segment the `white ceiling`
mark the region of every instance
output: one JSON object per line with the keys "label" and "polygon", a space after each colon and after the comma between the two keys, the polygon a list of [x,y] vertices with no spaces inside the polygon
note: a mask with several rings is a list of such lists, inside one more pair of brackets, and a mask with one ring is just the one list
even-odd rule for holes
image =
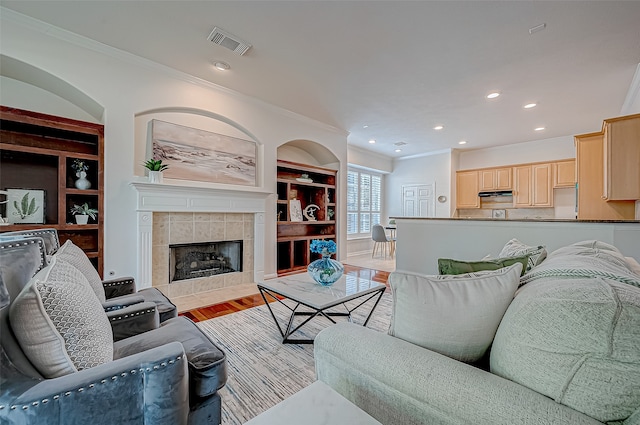
{"label": "white ceiling", "polygon": [[[350,144],[395,157],[459,147],[459,140],[468,140],[465,150],[598,131],[603,119],[619,115],[640,59],[640,1],[498,1],[227,1],[0,1],[2,6],[90,38],[348,131]],[[243,57],[206,40],[215,25],[254,45]],[[231,64],[231,70],[222,73],[211,66],[217,59]],[[484,96],[495,89],[503,94],[490,102]],[[529,28],[545,23],[545,30],[529,35]],[[407,142],[401,153],[394,153],[394,142]],[[524,111],[523,104],[537,101],[538,107]],[[445,130],[432,130],[436,124],[443,124]],[[539,126],[547,127],[540,133],[532,130]],[[367,142],[372,138],[378,141],[374,146]]]}

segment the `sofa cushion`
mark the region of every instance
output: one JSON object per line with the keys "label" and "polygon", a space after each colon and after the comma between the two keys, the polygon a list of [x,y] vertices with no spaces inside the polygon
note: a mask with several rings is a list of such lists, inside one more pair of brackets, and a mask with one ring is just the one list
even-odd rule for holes
{"label": "sofa cushion", "polygon": [[640,314],[640,289],[630,285],[601,277],[548,277],[533,281],[522,288],[506,312],[497,332],[492,348],[490,361],[492,372],[523,385],[603,422],[622,421],[640,407]]}
{"label": "sofa cushion", "polygon": [[121,358],[162,345],[169,341],[176,341],[182,343],[188,360],[189,368],[190,393],[198,397],[204,397],[212,395],[224,385],[227,379],[226,356],[192,321],[184,317],[178,317],[167,320],[156,329],[118,341],[114,345],[114,358]]}
{"label": "sofa cushion", "polygon": [[106,299],[102,281],[95,268],[83,250],[73,244],[71,240],[67,240],[58,250],[54,256],[57,257],[69,263],[78,269],[85,277],[101,303],[105,303]]}
{"label": "sofa cushion", "polygon": [[523,266],[519,262],[511,266],[490,272],[483,272],[478,276],[468,276],[444,279],[440,276],[415,275],[393,272],[389,278],[393,296],[392,318],[388,334],[464,362],[474,362],[480,359],[491,344],[496,330],[504,313],[512,299],[519,282],[519,277]]}
{"label": "sofa cushion", "polygon": [[12,329],[24,353],[44,377],[51,378],[62,376],[84,369],[93,367],[113,359],[113,338],[110,324],[99,302],[82,273],[71,265],[54,257],[50,264],[34,276],[11,304],[10,319]]}
{"label": "sofa cushion", "polygon": [[440,275],[455,275],[464,274],[488,270],[489,271],[497,270],[501,268],[510,266],[516,263],[521,263],[523,266],[523,275],[528,263],[528,255],[521,255],[521,256],[492,259],[484,259],[480,261],[468,261],[442,258],[438,259],[438,267]]}
{"label": "sofa cushion", "polygon": [[540,264],[547,256],[547,252],[544,246],[529,246],[514,238],[507,242],[499,254],[499,257],[505,257],[520,256],[524,255],[528,256],[528,263],[522,274],[526,273],[534,267]]}

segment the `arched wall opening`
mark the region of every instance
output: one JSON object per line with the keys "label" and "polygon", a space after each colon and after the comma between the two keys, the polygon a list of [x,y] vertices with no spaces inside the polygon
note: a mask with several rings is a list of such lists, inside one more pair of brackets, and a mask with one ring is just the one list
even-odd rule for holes
{"label": "arched wall opening", "polygon": [[321,144],[310,140],[292,140],[277,147],[277,159],[311,165],[314,165],[337,170],[340,168],[340,160],[327,148]]}
{"label": "arched wall opening", "polygon": [[[135,115],[135,148],[134,175],[143,176],[145,171],[142,165],[144,161],[152,156],[151,124],[153,120],[158,120],[245,140],[256,143],[256,187],[263,187],[264,175],[264,146],[253,133],[240,124],[222,115],[209,111],[195,108],[181,107],[162,107],[140,112]],[[193,182],[189,184],[199,184]]]}
{"label": "arched wall opening", "polygon": [[53,115],[97,123],[103,123],[104,117],[104,107],[96,101],[74,86],[54,75],[37,67],[8,56],[0,54],[0,61],[2,65],[0,72],[2,78],[1,91],[3,105]]}

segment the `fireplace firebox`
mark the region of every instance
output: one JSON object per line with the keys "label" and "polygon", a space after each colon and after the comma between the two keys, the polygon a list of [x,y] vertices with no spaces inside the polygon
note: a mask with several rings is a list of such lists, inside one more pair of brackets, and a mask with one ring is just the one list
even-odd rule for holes
{"label": "fireplace firebox", "polygon": [[176,281],[210,276],[234,272],[242,272],[243,246],[242,240],[235,240],[233,241],[223,241],[169,245],[170,252],[169,261],[169,278],[170,283]]}

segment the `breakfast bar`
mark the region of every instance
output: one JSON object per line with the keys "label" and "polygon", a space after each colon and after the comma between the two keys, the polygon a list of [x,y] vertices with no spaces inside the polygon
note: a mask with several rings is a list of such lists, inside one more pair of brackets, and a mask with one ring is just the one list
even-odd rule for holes
{"label": "breakfast bar", "polygon": [[452,258],[464,260],[478,260],[487,256],[496,257],[506,242],[515,238],[529,245],[545,245],[548,253],[564,245],[584,240],[599,240],[616,246],[627,256],[640,260],[640,221],[610,221],[555,219],[529,219],[511,220],[484,218],[469,219],[463,218],[432,218],[394,217],[397,227],[396,270],[404,272],[427,274],[437,274],[437,258]]}

